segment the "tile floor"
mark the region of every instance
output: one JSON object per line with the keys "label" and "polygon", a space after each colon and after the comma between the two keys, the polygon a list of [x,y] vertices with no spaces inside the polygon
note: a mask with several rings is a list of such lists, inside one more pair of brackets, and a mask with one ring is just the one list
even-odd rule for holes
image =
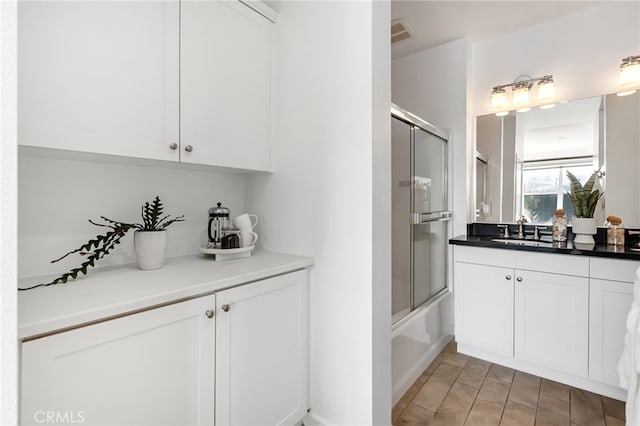
{"label": "tile floor", "polygon": [[393,409],[392,418],[394,426],[407,425],[443,425],[447,426],[466,425],[501,425],[512,426],[543,425],[590,426],[594,425],[609,426],[624,426],[624,403],[619,401],[538,377],[461,354],[457,353],[455,342],[451,342],[417,380]]}

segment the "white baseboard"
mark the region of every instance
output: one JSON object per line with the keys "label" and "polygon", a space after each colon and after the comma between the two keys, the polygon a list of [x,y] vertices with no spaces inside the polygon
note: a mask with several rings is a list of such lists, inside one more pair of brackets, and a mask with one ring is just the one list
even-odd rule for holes
{"label": "white baseboard", "polygon": [[307,414],[302,421],[302,426],[335,426],[335,424],[322,417],[310,410]]}

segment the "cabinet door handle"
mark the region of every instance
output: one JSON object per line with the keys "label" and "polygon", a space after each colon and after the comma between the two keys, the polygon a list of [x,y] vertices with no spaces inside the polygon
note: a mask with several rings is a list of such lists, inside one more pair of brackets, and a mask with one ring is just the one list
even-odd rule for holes
{"label": "cabinet door handle", "polygon": [[506,275],[505,278],[507,280],[511,280],[512,279],[511,275]]}
{"label": "cabinet door handle", "polygon": [[518,277],[517,276],[516,281],[521,282],[523,281],[523,278],[522,277]]}
{"label": "cabinet door handle", "polygon": [[224,312],[228,312],[230,308],[231,307],[227,304],[223,304],[221,307]]}
{"label": "cabinet door handle", "polygon": [[178,144],[174,142],[173,144],[172,142],[169,146],[171,150],[176,150],[178,148]]}
{"label": "cabinet door handle", "polygon": [[194,151],[193,150],[193,147],[190,145],[186,145],[185,147],[185,151],[190,152]]}
{"label": "cabinet door handle", "polygon": [[214,311],[212,310],[207,310],[205,313],[206,317],[211,319],[212,318],[214,317]]}

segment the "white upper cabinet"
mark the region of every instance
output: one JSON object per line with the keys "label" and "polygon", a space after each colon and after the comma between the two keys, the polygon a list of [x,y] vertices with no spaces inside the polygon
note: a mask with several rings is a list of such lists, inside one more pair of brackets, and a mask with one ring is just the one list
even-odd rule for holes
{"label": "white upper cabinet", "polygon": [[235,1],[209,1],[184,1],[181,5],[181,48],[180,52],[181,72],[180,100],[181,116],[181,161],[190,163],[207,164],[255,170],[270,170],[270,160],[271,46],[271,22],[245,5]]}
{"label": "white upper cabinet", "polygon": [[21,145],[217,166],[248,170],[270,171],[271,97],[271,21],[262,15],[274,16],[272,11],[259,2],[248,6],[236,0],[169,1],[130,1],[20,2],[18,20],[18,103],[19,141]]}
{"label": "white upper cabinet", "polygon": [[21,1],[18,6],[18,137],[21,145],[164,160],[178,160],[178,151],[169,148],[172,143],[179,143],[179,103],[178,99],[179,53],[179,3],[175,1],[141,1],[109,2],[105,1],[47,2]]}

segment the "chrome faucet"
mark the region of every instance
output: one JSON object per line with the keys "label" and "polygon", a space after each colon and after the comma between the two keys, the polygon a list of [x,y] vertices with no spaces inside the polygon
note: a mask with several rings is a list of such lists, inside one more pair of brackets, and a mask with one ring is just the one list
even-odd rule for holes
{"label": "chrome faucet", "polygon": [[527,223],[527,221],[524,215],[517,221],[518,229],[518,233],[517,238],[519,239],[523,239],[525,238],[524,229],[524,223]]}
{"label": "chrome faucet", "polygon": [[538,241],[542,238],[540,238],[539,230],[547,229],[547,227],[545,226],[535,226],[534,229],[533,240]]}
{"label": "chrome faucet", "polygon": [[510,238],[509,227],[509,225],[505,224],[503,225],[497,225],[498,228],[504,228],[503,234],[502,237],[505,238]]}

